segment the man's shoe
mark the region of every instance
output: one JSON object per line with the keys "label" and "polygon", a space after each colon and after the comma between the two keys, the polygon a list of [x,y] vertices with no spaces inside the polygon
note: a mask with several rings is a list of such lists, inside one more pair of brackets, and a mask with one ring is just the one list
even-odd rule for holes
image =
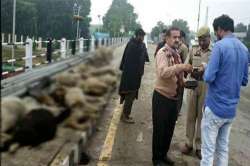
{"label": "man's shoe", "polygon": [[163,160],[164,163],[170,166],[173,166],[175,163],[172,159],[167,156],[167,158],[166,156]]}
{"label": "man's shoe", "polygon": [[162,161],[157,161],[159,162],[155,162],[154,161],[153,166],[168,166]]}
{"label": "man's shoe", "polygon": [[187,155],[191,153],[193,149],[193,148],[189,146],[185,143],[184,146],[180,147],[182,148],[180,149],[183,154]]}
{"label": "man's shoe", "polygon": [[197,149],[196,152],[196,156],[201,160],[202,159],[201,150]]}
{"label": "man's shoe", "polygon": [[131,118],[125,118],[125,116],[122,120],[124,123],[133,124],[136,122]]}

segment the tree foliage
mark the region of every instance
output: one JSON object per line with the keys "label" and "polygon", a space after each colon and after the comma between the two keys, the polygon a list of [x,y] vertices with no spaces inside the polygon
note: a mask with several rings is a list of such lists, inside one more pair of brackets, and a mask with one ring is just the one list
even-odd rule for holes
{"label": "tree foliage", "polygon": [[[248,24],[247,35],[245,40],[250,43],[250,24]],[[250,49],[250,45],[249,43],[249,47]]]}
{"label": "tree foliage", "polygon": [[151,34],[151,38],[154,39],[155,39],[159,40],[160,34],[165,28],[166,30],[168,26],[163,23],[164,22],[158,21],[156,26],[152,28]]}
{"label": "tree foliage", "polygon": [[109,32],[111,36],[120,35],[121,35],[121,29],[124,28],[124,33],[127,34],[131,31],[133,31],[137,28],[141,27],[140,23],[137,22],[138,15],[135,13],[134,12],[134,7],[125,0],[113,0],[111,6],[103,18],[103,31],[108,32]]}
{"label": "tree foliage", "polygon": [[235,28],[235,32],[247,32],[247,26],[242,23],[240,23],[236,25]]}
{"label": "tree foliage", "polygon": [[185,38],[187,44],[188,43],[189,43],[191,39],[189,26],[188,25],[187,21],[186,21],[182,19],[176,19],[172,21],[172,26],[177,27],[181,30],[186,34],[186,40]]}
{"label": "tree foliage", "polygon": [[177,27],[186,33],[186,41],[189,42],[191,37],[190,35],[190,31],[187,21],[186,21],[182,19],[176,19],[174,20],[173,20],[171,25],[166,25],[162,22],[161,21],[157,22],[157,25],[153,28],[151,32],[151,36],[154,40],[155,37],[158,41],[159,39],[159,35],[162,31],[162,30],[171,26]]}
{"label": "tree foliage", "polygon": [[187,21],[186,21],[182,19],[176,19],[172,21],[172,26],[177,27],[186,33],[187,36],[190,32],[189,27]]}
{"label": "tree foliage", "polygon": [[[91,20],[89,16],[91,3],[90,0],[28,0],[17,0],[16,9],[16,35],[25,35],[41,37],[45,38],[50,37],[59,39],[63,37],[70,39],[76,38],[76,22],[73,18],[73,7],[74,3],[78,3],[79,6],[81,6],[80,15],[84,18],[82,22],[81,20],[79,26],[80,28],[81,36],[87,37],[89,32],[89,24]],[[13,2],[13,0],[1,0],[1,22],[2,20],[1,28],[3,33],[11,33],[12,31]]]}

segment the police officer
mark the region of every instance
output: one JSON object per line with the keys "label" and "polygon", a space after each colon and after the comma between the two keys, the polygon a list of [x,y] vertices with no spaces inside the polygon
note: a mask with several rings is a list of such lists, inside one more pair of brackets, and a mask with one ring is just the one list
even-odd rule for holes
{"label": "police officer", "polygon": [[[185,63],[186,60],[188,56],[189,52],[187,44],[185,42],[186,35],[184,31],[181,30],[181,40],[178,50],[180,56],[183,64],[184,63]],[[184,88],[183,86],[180,90],[180,91],[177,104],[177,109],[180,117],[181,113],[181,111],[180,113],[182,106],[184,92]],[[184,77],[186,77],[186,73],[185,72]]]}
{"label": "police officer", "polygon": [[187,116],[186,133],[187,139],[185,143],[181,148],[181,152],[184,154],[189,154],[192,152],[193,148],[193,142],[195,141],[196,154],[199,159],[201,159],[201,134],[200,127],[202,116],[202,110],[206,91],[206,87],[205,82],[202,81],[202,72],[199,73],[199,68],[202,64],[203,63],[207,63],[209,59],[209,56],[211,52],[210,39],[210,31],[208,27],[203,27],[201,28],[200,28],[197,34],[199,45],[197,48],[193,47],[189,55],[189,63],[193,65],[192,66],[198,70],[196,74],[195,73],[191,74],[191,77],[195,78],[198,82],[198,86],[194,89],[189,92],[189,101]]}

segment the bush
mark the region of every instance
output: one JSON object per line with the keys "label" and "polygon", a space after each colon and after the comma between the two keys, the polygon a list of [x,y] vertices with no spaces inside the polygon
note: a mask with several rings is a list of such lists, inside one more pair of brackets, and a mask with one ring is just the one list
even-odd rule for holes
{"label": "bush", "polygon": [[244,43],[249,50],[250,50],[250,42],[244,42]]}

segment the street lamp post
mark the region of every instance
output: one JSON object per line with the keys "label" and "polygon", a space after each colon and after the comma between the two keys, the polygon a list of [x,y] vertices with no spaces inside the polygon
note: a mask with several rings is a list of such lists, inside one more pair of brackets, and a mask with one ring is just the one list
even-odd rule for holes
{"label": "street lamp post", "polygon": [[[79,18],[77,21],[77,38],[78,40],[80,36],[79,31]],[[81,6],[78,6],[78,18],[80,15]]]}
{"label": "street lamp post", "polygon": [[99,13],[98,18],[99,23],[98,28],[98,32],[100,32],[101,26],[101,15]]}
{"label": "street lamp post", "polygon": [[199,4],[198,17],[197,30],[198,33],[200,19],[200,12],[201,4],[201,0],[199,0]]}
{"label": "street lamp post", "polygon": [[[16,14],[16,0],[13,0],[13,20],[12,35],[12,45],[13,43],[12,48],[12,59],[14,59],[14,50],[15,36],[15,28]],[[14,62],[12,62],[12,68],[14,66]]]}
{"label": "street lamp post", "polygon": [[79,5],[75,2],[73,8],[74,13],[74,17],[76,17],[77,21],[76,37],[76,39],[78,39],[80,35],[79,32],[79,24],[80,14],[81,6],[77,6]]}

